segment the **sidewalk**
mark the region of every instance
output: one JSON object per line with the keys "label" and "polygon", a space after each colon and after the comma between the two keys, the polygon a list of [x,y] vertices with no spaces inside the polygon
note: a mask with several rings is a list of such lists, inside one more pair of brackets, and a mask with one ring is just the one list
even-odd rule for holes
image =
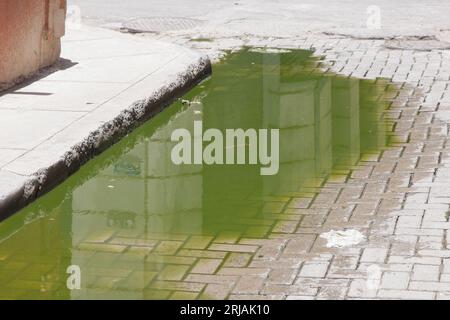
{"label": "sidewalk", "polygon": [[111,31],[82,26],[81,30],[69,30],[63,41],[62,59],[57,66],[43,72],[35,80],[0,95],[0,191],[0,219],[17,211],[61,182],[92,157],[150,117],[210,73],[209,59],[198,53],[180,46],[153,40],[145,40]]}

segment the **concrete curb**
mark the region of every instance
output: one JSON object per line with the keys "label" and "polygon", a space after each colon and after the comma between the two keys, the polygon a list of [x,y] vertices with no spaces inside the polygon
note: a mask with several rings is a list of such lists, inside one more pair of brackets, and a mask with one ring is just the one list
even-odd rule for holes
{"label": "concrete curb", "polygon": [[211,74],[212,70],[209,58],[201,57],[196,62],[191,64],[182,72],[177,75],[176,80],[162,87],[149,97],[136,101],[112,120],[105,123],[96,130],[91,132],[84,140],[76,144],[57,161],[49,166],[41,169],[35,173],[19,187],[0,199],[0,221],[5,219],[53,189],[79,169],[82,165],[102,152],[139,126],[167,107],[174,101]]}

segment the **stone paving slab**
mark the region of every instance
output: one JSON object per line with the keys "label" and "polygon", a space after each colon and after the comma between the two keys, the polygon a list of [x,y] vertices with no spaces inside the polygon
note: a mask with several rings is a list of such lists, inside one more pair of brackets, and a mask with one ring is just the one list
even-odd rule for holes
{"label": "stone paving slab", "polygon": [[210,73],[210,63],[207,57],[191,49],[161,41],[149,41],[103,29],[84,27],[79,30],[70,30],[62,43],[62,58],[58,65],[44,71],[34,79],[10,90],[0,96],[0,188],[0,218],[3,218],[24,206],[53,187],[75,171],[79,166],[163,108]]}

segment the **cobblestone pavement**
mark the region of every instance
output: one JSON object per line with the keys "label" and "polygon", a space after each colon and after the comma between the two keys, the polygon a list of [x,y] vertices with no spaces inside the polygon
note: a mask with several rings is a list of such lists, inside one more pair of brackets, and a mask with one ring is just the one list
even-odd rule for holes
{"label": "cobblestone pavement", "polygon": [[[325,56],[326,65],[337,73],[360,78],[388,78],[402,85],[401,93],[393,96],[391,106],[385,113],[389,128],[396,137],[396,142],[377,153],[369,154],[349,169],[343,170],[322,183],[321,187],[311,187],[306,194],[267,199],[264,211],[266,219],[251,222],[264,236],[230,233],[213,236],[190,236],[176,235],[139,241],[120,234],[97,235],[81,244],[80,249],[95,252],[135,252],[137,261],[164,262],[164,269],[158,273],[152,272],[136,275],[125,274],[126,281],[144,277],[149,285],[148,298],[269,299],[357,299],[361,298],[444,299],[450,298],[449,206],[450,202],[450,148],[447,137],[450,114],[449,94],[450,52],[441,50],[425,51],[397,50],[385,49],[383,40],[361,40],[321,36],[277,42],[272,40],[271,46],[282,47],[315,48],[316,54]],[[98,279],[97,284],[108,283],[108,277]]]}
{"label": "cobblestone pavement", "polygon": [[[147,298],[194,299],[198,298],[227,299],[444,299],[450,298],[450,210],[450,146],[448,140],[450,113],[450,50],[415,50],[387,49],[387,40],[364,39],[316,34],[283,38],[272,38],[240,35],[221,38],[218,42],[210,41],[192,41],[184,36],[154,35],[149,37],[174,41],[213,54],[218,53],[217,48],[234,50],[244,45],[315,49],[315,54],[324,56],[326,65],[333,71],[346,76],[374,79],[378,77],[388,78],[403,86],[402,94],[394,97],[390,108],[385,114],[397,139],[395,143],[377,153],[370,154],[349,169],[334,175],[317,188],[311,187],[307,195],[270,198],[265,207],[266,219],[251,222],[261,230],[270,230],[264,237],[248,236],[236,233],[188,237],[181,235],[131,240],[126,234],[97,234],[81,243],[78,249],[82,254],[96,256],[93,260],[98,268],[109,266],[118,253],[128,252],[126,266],[134,262],[164,262],[164,269],[158,273],[123,269],[123,278],[129,285],[143,280],[149,287]],[[93,280],[97,287],[111,287],[114,279],[106,275]],[[120,256],[114,263],[120,265]]]}

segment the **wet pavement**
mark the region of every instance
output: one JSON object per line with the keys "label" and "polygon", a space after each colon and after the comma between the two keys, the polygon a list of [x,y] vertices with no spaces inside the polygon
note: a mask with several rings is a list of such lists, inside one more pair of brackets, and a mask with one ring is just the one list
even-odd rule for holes
{"label": "wet pavement", "polygon": [[[197,299],[276,299],[390,297],[434,298],[437,292],[413,287],[430,283],[423,280],[443,259],[409,257],[412,245],[422,244],[425,251],[437,254],[433,244],[438,232],[424,233],[413,228],[422,222],[414,215],[420,213],[420,201],[426,200],[424,188],[412,187],[412,181],[426,183],[431,158],[417,155],[421,151],[411,147],[405,126],[416,109],[411,105],[422,96],[409,86],[393,84],[381,79],[376,81],[347,78],[324,71],[324,62],[307,51],[282,51],[248,50],[231,55],[214,68],[214,76],[127,138],[88,164],[61,186],[28,208],[0,224],[1,298],[50,298],[67,299],[92,298]],[[169,140],[175,128],[191,129],[195,120],[202,120],[205,128],[280,128],[280,170],[276,176],[261,176],[257,165],[174,165],[169,156],[175,143]],[[66,285],[68,266],[80,267],[81,290],[69,290]],[[444,219],[436,210],[433,219]]]}

